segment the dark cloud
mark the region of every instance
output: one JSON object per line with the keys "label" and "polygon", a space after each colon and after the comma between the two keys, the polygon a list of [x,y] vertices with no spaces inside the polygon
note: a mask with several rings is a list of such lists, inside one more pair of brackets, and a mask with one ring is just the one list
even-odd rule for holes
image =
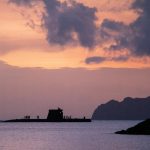
{"label": "dark cloud", "polygon": [[101,26],[103,29],[103,27],[113,30],[114,31],[118,31],[116,32],[124,30],[125,27],[127,27],[123,24],[125,23],[113,21],[108,19],[104,19],[104,21],[103,21]]}
{"label": "dark cloud", "polygon": [[90,57],[86,58],[85,63],[88,64],[98,64],[103,62],[107,60],[106,59],[105,57],[96,56],[92,56],[94,57]]}
{"label": "dark cloud", "polygon": [[142,56],[146,55],[150,56],[150,1],[148,0],[136,0],[132,7],[134,9],[138,12],[140,16],[139,17],[135,22],[131,24],[131,28],[132,28],[135,34],[134,35],[134,39],[133,43],[135,47],[134,52],[135,53],[137,54],[135,55]]}
{"label": "dark cloud", "polygon": [[[132,23],[129,25],[125,25],[124,23],[112,21],[113,20],[104,20],[101,27],[100,33],[104,40],[111,40],[113,39],[115,44],[112,45],[108,48],[111,50],[121,50],[124,48],[126,48],[130,50],[132,55],[137,56],[150,56],[150,13],[150,1],[148,0],[136,0],[133,4],[131,9],[134,9],[139,15],[139,16],[136,21]],[[113,33],[116,32],[116,34]]]}
{"label": "dark cloud", "polygon": [[133,32],[129,27],[129,26],[124,24],[123,22],[119,22],[107,19],[105,19],[102,23],[100,29],[100,34],[103,39],[103,40],[107,41],[109,40],[114,41],[114,45],[113,43],[109,48],[109,50],[121,50],[126,47],[130,48],[132,47],[131,42],[133,38],[133,33],[131,32]]}
{"label": "dark cloud", "polygon": [[104,62],[105,61],[111,61],[124,62],[128,60],[129,58],[128,54],[127,56],[123,56],[113,57],[107,57],[95,56],[86,58],[85,61],[86,64],[99,64]]}
{"label": "dark cloud", "polygon": [[[47,35],[47,39],[50,44],[55,44],[62,45],[79,43],[80,45],[84,47],[91,48],[95,46],[96,34],[97,27],[96,26],[95,22],[97,18],[96,17],[96,8],[92,8],[84,5],[84,4],[78,2],[72,1],[66,2],[68,1],[62,2],[58,0],[42,0],[43,4],[44,2],[45,13],[43,13],[42,22],[42,28],[43,26],[45,30],[46,28]],[[36,1],[34,0],[9,0],[9,2],[17,4],[19,6],[31,6],[31,4]]]}
{"label": "dark cloud", "polygon": [[[79,42],[82,46],[90,48],[94,46],[95,46],[96,27],[95,23],[96,19],[96,10],[95,8],[91,8],[82,4],[83,3],[78,3],[74,1],[69,3],[69,4],[65,2],[63,3],[60,2],[56,0],[45,0],[45,9],[47,13],[43,16],[43,25],[47,30],[47,40],[51,43],[63,45],[73,42],[75,42],[79,41]],[[75,38],[74,32],[77,36],[77,38]]]}
{"label": "dark cloud", "polygon": [[124,62],[127,61],[129,58],[129,56],[119,56],[117,57],[113,57],[109,59],[112,61]]}

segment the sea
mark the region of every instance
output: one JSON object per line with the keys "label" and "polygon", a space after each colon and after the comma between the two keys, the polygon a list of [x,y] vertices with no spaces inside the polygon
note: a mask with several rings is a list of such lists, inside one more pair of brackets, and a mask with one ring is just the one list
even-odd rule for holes
{"label": "sea", "polygon": [[114,134],[115,131],[121,130],[135,125],[141,121],[93,121],[88,123],[49,123],[0,123],[0,150],[150,150],[150,136],[146,135],[122,135]]}

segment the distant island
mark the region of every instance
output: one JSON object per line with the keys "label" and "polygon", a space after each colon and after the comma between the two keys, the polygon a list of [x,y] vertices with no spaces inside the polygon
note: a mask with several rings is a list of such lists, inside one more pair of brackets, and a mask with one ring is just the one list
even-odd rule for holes
{"label": "distant island", "polygon": [[126,129],[128,130],[123,130],[115,132],[117,134],[124,134],[139,135],[150,135],[150,119],[148,119],[138,124],[133,127]]}
{"label": "distant island", "polygon": [[119,102],[115,100],[112,100],[108,102],[97,107],[92,116],[92,119],[95,120],[144,120],[150,118],[150,97],[144,98],[135,98],[127,97],[121,102]]}
{"label": "distant island", "polygon": [[40,119],[40,118],[38,115],[37,118],[33,119],[32,120],[30,116],[24,116],[24,118],[22,119],[15,119],[3,121],[4,122],[91,122],[91,119],[88,119],[84,117],[82,118],[71,118],[71,116],[64,116],[63,114],[63,110],[60,108],[56,109],[50,109],[48,113],[48,115],[46,119]]}

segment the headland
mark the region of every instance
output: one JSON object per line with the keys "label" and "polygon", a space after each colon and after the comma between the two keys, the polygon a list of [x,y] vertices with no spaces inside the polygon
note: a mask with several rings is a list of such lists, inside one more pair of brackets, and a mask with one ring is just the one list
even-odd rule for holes
{"label": "headland", "polygon": [[125,130],[123,130],[115,132],[117,134],[121,134],[136,135],[150,135],[150,119],[148,119],[146,120],[141,122],[136,125]]}

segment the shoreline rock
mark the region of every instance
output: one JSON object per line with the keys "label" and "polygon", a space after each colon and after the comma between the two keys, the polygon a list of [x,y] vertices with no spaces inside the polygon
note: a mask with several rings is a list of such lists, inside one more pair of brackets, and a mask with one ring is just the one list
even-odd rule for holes
{"label": "shoreline rock", "polygon": [[125,130],[123,130],[115,132],[115,134],[122,134],[137,135],[150,135],[150,119],[148,119],[144,121],[139,123],[136,125]]}

